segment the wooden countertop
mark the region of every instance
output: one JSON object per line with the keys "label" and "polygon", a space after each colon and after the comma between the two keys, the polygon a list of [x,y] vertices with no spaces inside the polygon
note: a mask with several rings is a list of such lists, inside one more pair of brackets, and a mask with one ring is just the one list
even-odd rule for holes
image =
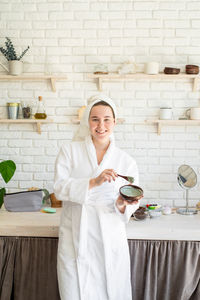
{"label": "wooden countertop", "polygon": [[[200,241],[200,213],[194,215],[186,216],[175,213],[170,215],[163,215],[160,217],[152,219],[148,218],[142,221],[137,221],[132,218],[127,225],[127,235],[128,239],[139,239],[162,240],[189,240]],[[0,211],[0,236],[21,236],[44,237],[58,237],[58,232],[61,212],[62,208],[56,208],[56,213],[50,214],[41,212],[17,212],[19,213],[8,212],[3,207]]]}
{"label": "wooden countertop", "polygon": [[35,236],[46,237],[58,237],[58,231],[60,219],[60,216],[62,208],[56,208],[56,213],[51,214],[49,213],[44,213],[40,211],[38,212],[8,212],[3,207],[0,211],[0,236],[30,236],[37,237]]}

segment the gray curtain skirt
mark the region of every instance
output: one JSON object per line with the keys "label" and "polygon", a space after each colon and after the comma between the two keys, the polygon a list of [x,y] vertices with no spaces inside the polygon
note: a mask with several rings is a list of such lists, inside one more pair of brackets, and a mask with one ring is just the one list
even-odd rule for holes
{"label": "gray curtain skirt", "polygon": [[[133,300],[200,300],[200,242],[196,241],[182,241],[128,240],[130,252]],[[57,263],[57,248],[58,238],[22,237],[0,237],[0,300],[60,300],[58,289],[56,265]]]}

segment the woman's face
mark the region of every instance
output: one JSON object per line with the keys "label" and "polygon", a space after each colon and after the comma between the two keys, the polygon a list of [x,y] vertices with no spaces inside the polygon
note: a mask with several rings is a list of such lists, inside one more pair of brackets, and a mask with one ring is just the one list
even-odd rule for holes
{"label": "woman's face", "polygon": [[102,142],[106,142],[110,139],[109,138],[113,131],[115,125],[115,121],[112,110],[109,106],[100,105],[92,107],[92,108],[90,112],[89,121],[89,126],[91,134],[94,140],[95,140],[102,143]]}

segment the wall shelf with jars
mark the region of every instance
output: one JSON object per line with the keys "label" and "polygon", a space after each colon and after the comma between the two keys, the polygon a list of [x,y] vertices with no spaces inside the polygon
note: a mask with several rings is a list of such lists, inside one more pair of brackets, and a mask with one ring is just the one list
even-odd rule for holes
{"label": "wall shelf with jars", "polygon": [[157,134],[159,135],[161,134],[161,130],[163,126],[168,126],[172,125],[173,126],[177,126],[182,125],[180,126],[200,125],[200,120],[161,120],[157,119],[159,120],[147,120],[146,119],[145,124],[150,125],[154,124],[157,125]]}
{"label": "wall shelf with jars", "polygon": [[0,75],[0,81],[10,81],[10,80],[14,81],[23,80],[30,81],[34,81],[49,80],[51,85],[51,88],[53,92],[56,92],[56,81],[63,81],[67,80],[67,76],[51,75],[19,75],[15,76],[9,75]]}
{"label": "wall shelf with jars", "polygon": [[121,75],[117,73],[111,73],[107,74],[88,74],[88,78],[95,79],[97,80],[97,87],[99,91],[102,91],[102,86],[103,82],[110,81],[128,81],[147,80],[168,81],[183,80],[188,79],[192,79],[193,83],[193,91],[194,93],[197,89],[197,85],[200,80],[200,76],[195,74],[187,74],[183,73],[177,74],[167,74],[161,73],[153,75],[145,74],[145,73],[125,74]]}
{"label": "wall shelf with jars", "polygon": [[35,120],[37,119],[14,119],[16,120],[12,119],[0,119],[0,123],[15,124],[26,124],[24,123],[32,124],[36,124],[36,126],[38,134],[41,134],[41,125],[44,124],[52,123],[53,121],[52,119],[38,120],[40,119]]}

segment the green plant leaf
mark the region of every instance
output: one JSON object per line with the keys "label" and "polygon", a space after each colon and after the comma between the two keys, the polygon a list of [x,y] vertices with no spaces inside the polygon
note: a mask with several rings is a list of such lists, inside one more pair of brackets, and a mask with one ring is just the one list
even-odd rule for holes
{"label": "green plant leaf", "polygon": [[4,196],[6,191],[5,188],[1,188],[0,191],[0,208],[1,208],[4,201]]}
{"label": "green plant leaf", "polygon": [[11,160],[8,160],[0,162],[0,173],[2,176],[2,177],[6,183],[8,183],[14,174],[16,169],[16,167],[15,163]]}

